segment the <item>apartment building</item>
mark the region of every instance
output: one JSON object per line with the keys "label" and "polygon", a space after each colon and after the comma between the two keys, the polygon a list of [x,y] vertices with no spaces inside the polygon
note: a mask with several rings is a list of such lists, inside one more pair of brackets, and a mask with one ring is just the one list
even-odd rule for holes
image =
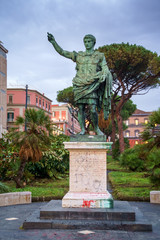
{"label": "apartment building", "polygon": [[129,140],[130,146],[132,147],[136,144],[142,143],[141,142],[139,135],[144,129],[146,123],[147,125],[149,117],[152,113],[153,112],[147,112],[137,109],[136,109],[134,113],[130,116],[128,120],[125,121],[125,123],[128,127],[124,132],[124,137],[128,138]]}
{"label": "apartment building", "polygon": [[[8,88],[7,91],[7,129],[14,126],[14,122],[15,122],[17,116],[24,116],[26,104],[26,89],[24,88]],[[52,101],[47,97],[45,95],[41,93],[36,90],[31,89],[27,89],[27,107],[30,108],[39,109],[43,109],[47,115],[49,115],[51,119],[51,107]]]}
{"label": "apartment building", "polygon": [[6,113],[7,111],[7,99],[6,95],[7,91],[7,55],[8,51],[2,44],[0,40],[0,138],[1,138],[3,133],[6,131],[7,127]]}
{"label": "apartment building", "polygon": [[60,105],[56,104],[58,105],[52,105],[51,109],[52,111],[52,120],[55,125],[54,132],[55,134],[59,134],[62,133],[69,136],[69,135],[74,134],[75,134],[81,131],[79,123],[74,117],[73,110],[68,104],[64,104],[60,106]]}

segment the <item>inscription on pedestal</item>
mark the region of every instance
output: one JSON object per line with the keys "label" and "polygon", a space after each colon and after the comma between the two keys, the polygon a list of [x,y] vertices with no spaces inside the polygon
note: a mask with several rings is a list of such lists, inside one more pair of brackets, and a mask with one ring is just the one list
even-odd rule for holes
{"label": "inscription on pedestal", "polygon": [[103,151],[97,150],[99,151],[88,150],[90,151],[82,150],[72,150],[70,153],[70,191],[81,192],[101,192],[106,191],[106,153],[103,149]]}

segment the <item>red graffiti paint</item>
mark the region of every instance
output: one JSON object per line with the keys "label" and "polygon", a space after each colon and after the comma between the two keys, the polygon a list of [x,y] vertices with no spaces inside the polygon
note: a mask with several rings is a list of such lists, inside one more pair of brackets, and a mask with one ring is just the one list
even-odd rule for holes
{"label": "red graffiti paint", "polygon": [[92,200],[83,200],[83,204],[82,207],[86,207],[90,208],[92,202],[95,202]]}

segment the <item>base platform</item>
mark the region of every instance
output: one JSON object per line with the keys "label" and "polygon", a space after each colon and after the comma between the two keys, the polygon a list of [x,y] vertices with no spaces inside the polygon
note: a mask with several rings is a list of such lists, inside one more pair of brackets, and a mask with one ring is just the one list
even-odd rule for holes
{"label": "base platform", "polygon": [[69,192],[63,197],[62,202],[62,207],[67,208],[105,208],[113,208],[113,199],[111,194],[107,191],[103,193],[89,193],[83,192],[85,193],[79,192]]}
{"label": "base platform", "polygon": [[139,231],[152,231],[152,225],[148,223],[139,209],[131,207],[128,202],[124,201],[114,201],[114,209],[103,208],[99,209],[91,208],[62,208],[62,201],[58,200],[52,200],[42,208],[38,209],[27,218],[23,224],[23,229],[77,229],[100,230],[108,230]]}

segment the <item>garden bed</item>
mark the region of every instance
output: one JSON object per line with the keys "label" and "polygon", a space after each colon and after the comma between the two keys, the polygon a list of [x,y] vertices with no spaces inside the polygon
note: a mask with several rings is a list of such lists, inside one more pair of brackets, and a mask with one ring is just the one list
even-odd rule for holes
{"label": "garden bed", "polygon": [[64,195],[68,192],[69,186],[69,178],[67,177],[59,180],[45,179],[36,179],[23,188],[17,188],[15,187],[15,183],[12,181],[8,181],[4,183],[9,187],[10,191],[10,192],[14,192],[29,191],[32,193],[32,201],[48,201],[54,199],[62,199]]}
{"label": "garden bed", "polygon": [[136,201],[149,201],[150,199],[150,191],[156,190],[160,190],[160,186],[156,186],[152,183],[150,182],[150,178],[148,173],[146,172],[135,172],[127,170],[119,165],[119,162],[113,160],[109,162],[107,166],[108,170],[108,178],[112,187],[113,192],[112,193],[113,197],[117,200]]}

